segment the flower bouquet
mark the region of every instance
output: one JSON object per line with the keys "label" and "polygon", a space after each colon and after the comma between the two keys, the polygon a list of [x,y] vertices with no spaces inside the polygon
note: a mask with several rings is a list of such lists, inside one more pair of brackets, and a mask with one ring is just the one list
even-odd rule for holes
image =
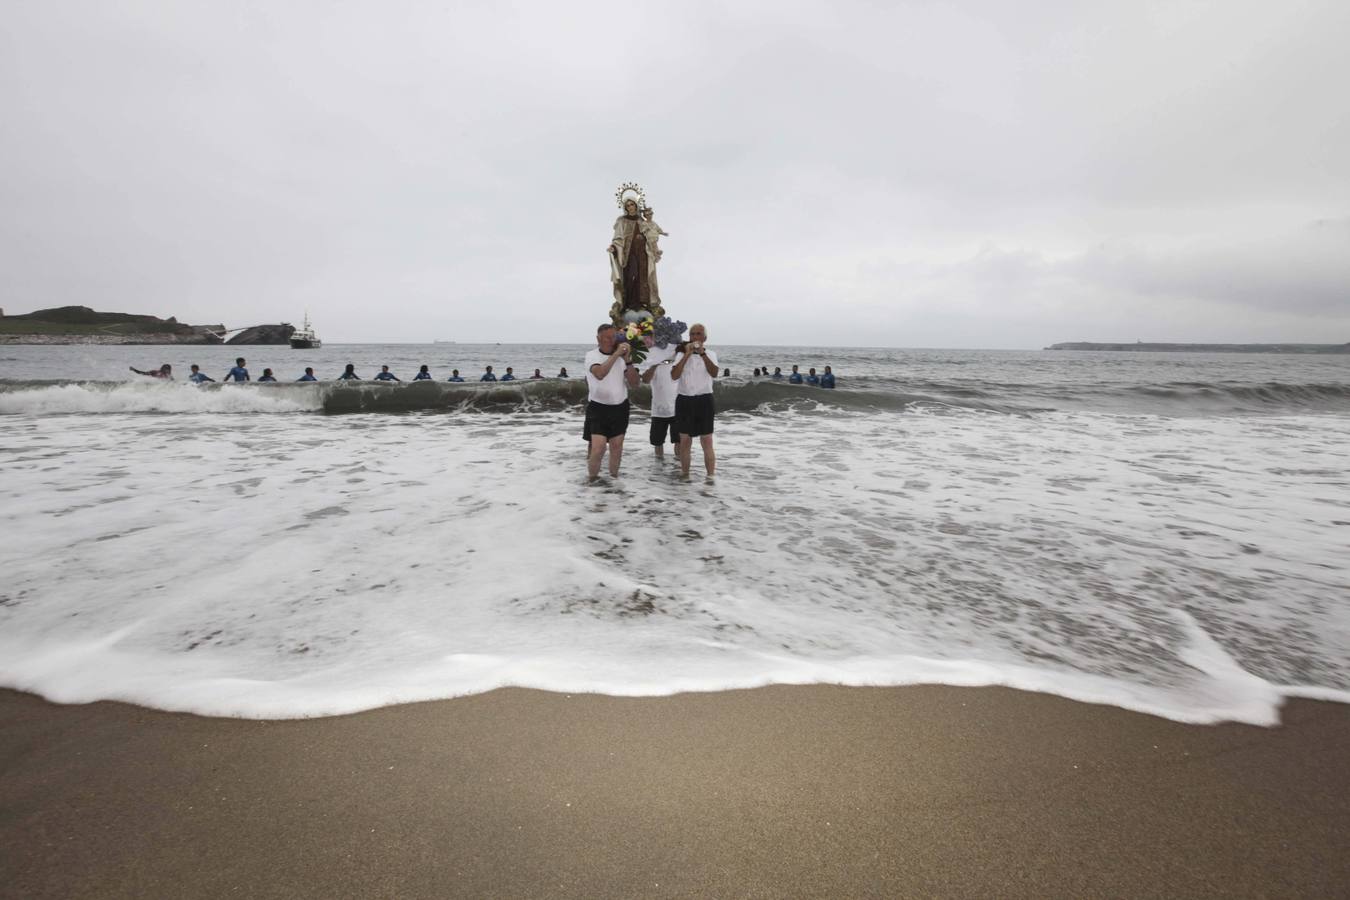
{"label": "flower bouquet", "polygon": [[655,344],[653,319],[643,318],[626,324],[621,330],[621,339],[627,341],[631,347],[629,362],[635,365],[644,361],[648,350]]}

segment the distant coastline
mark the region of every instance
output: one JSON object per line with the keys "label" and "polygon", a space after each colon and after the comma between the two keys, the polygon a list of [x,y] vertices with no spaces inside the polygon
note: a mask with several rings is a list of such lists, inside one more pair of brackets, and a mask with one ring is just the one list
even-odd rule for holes
{"label": "distant coastline", "polygon": [[1149,343],[1145,342],[1121,343],[1067,342],[1052,344],[1044,349],[1051,350],[1100,351],[1153,352],[1201,352],[1246,353],[1315,354],[1341,354],[1350,353],[1350,343],[1333,344],[1270,343],[1248,344],[1168,343]]}
{"label": "distant coastline", "polygon": [[[243,344],[286,345],[295,328],[287,323],[255,326],[243,329],[226,329],[224,325],[189,325],[180,323],[173,317],[162,319],[154,316],[111,312],[98,312],[87,307],[69,306],[35,311],[31,313],[7,316],[0,309],[0,345],[74,345],[83,344],[106,345],[192,345]],[[231,331],[239,332],[228,340],[223,337]]]}

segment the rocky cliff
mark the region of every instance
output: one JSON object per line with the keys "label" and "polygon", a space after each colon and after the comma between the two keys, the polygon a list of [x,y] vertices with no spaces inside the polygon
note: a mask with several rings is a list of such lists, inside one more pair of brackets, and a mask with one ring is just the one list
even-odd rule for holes
{"label": "rocky cliff", "polygon": [[0,343],[72,344],[76,343],[125,344],[205,344],[222,343],[217,333],[224,330],[222,326],[194,326],[179,323],[174,317],[163,319],[148,315],[100,312],[84,306],[68,306],[40,310],[20,315],[0,316]]}

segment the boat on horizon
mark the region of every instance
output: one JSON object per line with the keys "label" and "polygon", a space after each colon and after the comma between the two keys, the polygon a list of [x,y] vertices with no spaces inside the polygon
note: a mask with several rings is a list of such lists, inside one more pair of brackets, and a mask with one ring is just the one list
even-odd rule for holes
{"label": "boat on horizon", "polygon": [[293,332],[289,339],[291,349],[318,349],[323,345],[312,328],[307,310],[304,319],[303,327]]}

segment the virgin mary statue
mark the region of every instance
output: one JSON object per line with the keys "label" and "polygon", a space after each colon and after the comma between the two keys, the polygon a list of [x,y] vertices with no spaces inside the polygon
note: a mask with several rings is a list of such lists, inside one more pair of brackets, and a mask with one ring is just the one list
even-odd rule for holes
{"label": "virgin mary statue", "polygon": [[615,220],[613,239],[608,248],[611,264],[611,277],[614,299],[610,312],[613,322],[664,315],[659,294],[656,265],[661,256],[658,241],[663,232],[653,219],[641,188],[634,184],[625,184],[618,192],[617,199],[624,213]]}

